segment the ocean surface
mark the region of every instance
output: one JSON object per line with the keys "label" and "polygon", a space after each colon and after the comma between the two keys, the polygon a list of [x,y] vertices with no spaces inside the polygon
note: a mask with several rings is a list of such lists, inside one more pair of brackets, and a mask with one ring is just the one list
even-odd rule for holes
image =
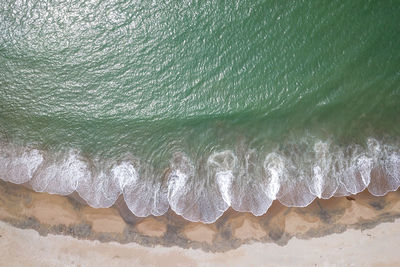
{"label": "ocean surface", "polygon": [[0,178],[17,184],[28,183],[35,191],[66,195],[76,192],[92,207],[109,207],[122,195],[132,213],[138,216],[162,215],[170,208],[188,220],[212,223],[229,208],[260,215],[265,214],[275,198],[286,206],[306,206],[316,198],[327,198],[352,194],[368,189],[373,195],[383,195],[398,188],[400,181],[400,1],[337,0],[327,1],[142,1],[124,0],[20,1],[2,0],[0,4]]}

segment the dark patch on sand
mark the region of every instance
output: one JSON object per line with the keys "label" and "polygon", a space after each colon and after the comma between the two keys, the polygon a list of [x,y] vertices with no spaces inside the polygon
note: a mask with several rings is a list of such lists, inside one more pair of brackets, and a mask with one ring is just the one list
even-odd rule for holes
{"label": "dark patch on sand", "polygon": [[75,225],[74,226],[70,228],[70,234],[73,236],[87,238],[91,236],[92,232],[92,228],[89,224],[82,222],[82,223]]}
{"label": "dark patch on sand", "polygon": [[75,192],[74,193],[68,196],[67,195],[67,199],[70,203],[74,209],[79,211],[80,210],[86,205],[83,199],[81,199],[79,195]]}
{"label": "dark patch on sand", "polygon": [[144,219],[136,216],[131,212],[126,204],[126,202],[124,201],[122,196],[120,196],[117,200],[113,207],[117,209],[118,210],[120,215],[126,223],[130,225],[134,225]]}
{"label": "dark patch on sand", "polygon": [[222,238],[226,240],[230,240],[232,236],[232,232],[230,228],[225,228],[220,234]]}
{"label": "dark patch on sand", "polygon": [[330,223],[331,221],[331,216],[329,212],[328,211],[321,208],[320,212],[318,214],[319,218],[325,223]]}
{"label": "dark patch on sand", "polygon": [[280,229],[272,229],[268,234],[268,235],[272,240],[277,241],[283,236],[283,231]]}
{"label": "dark patch on sand", "polygon": [[384,208],[385,204],[386,203],[382,203],[382,201],[375,201],[368,203],[374,208],[377,210],[382,210]]}

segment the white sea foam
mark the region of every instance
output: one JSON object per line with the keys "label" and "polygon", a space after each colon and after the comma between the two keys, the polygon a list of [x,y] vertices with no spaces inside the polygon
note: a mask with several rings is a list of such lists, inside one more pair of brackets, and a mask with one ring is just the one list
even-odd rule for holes
{"label": "white sea foam", "polygon": [[32,178],[34,173],[43,161],[43,157],[42,153],[38,150],[34,149],[26,149],[14,146],[8,145],[6,146],[0,146],[0,176],[3,180],[13,182],[11,183],[21,184],[27,182]]}
{"label": "white sea foam", "polygon": [[307,206],[316,198],[325,198],[355,194],[367,189],[374,195],[379,196],[398,189],[400,182],[400,151],[398,145],[386,144],[371,138],[366,141],[366,146],[357,145],[339,146],[329,141],[319,141],[290,144],[281,149],[275,149],[264,156],[253,148],[245,152],[236,152],[228,150],[211,153],[207,158],[199,161],[205,163],[197,163],[181,152],[174,154],[164,178],[149,166],[139,164],[130,160],[118,162],[105,162],[98,159],[86,159],[74,150],[56,154],[36,149],[8,144],[0,146],[0,178],[17,184],[29,182],[35,191],[66,195],[76,192],[92,207],[111,207],[121,194],[130,210],[137,216],[162,215],[170,208],[178,214],[191,221],[214,222],[230,207],[238,211],[246,211],[258,215],[265,214],[275,199],[287,206]]}
{"label": "white sea foam", "polygon": [[207,161],[207,171],[208,179],[213,179],[215,178],[221,195],[226,204],[230,206],[231,205],[232,191],[231,193],[232,188],[232,184],[234,177],[233,172],[237,165],[238,160],[232,151],[223,151],[221,152],[215,153],[210,156]]}
{"label": "white sea foam", "polygon": [[53,194],[67,195],[73,193],[77,188],[79,182],[90,176],[87,163],[80,156],[77,152],[71,150],[67,155],[59,155],[53,158],[50,158],[44,161],[37,170],[30,181],[30,183],[33,189],[38,192],[47,192]]}
{"label": "white sea foam", "polygon": [[104,208],[112,206],[115,202],[122,191],[119,186],[115,181],[109,171],[109,170],[102,168],[99,170],[94,169],[96,168],[91,168],[92,171],[80,179],[77,189],[78,194],[91,206],[97,208]]}
{"label": "white sea foam", "polygon": [[[146,179],[140,179],[139,172],[135,171],[130,167],[129,173],[134,176],[127,176],[124,180],[125,184],[123,188],[123,193],[125,201],[129,209],[137,216],[141,217],[145,217],[151,215],[159,216],[167,212],[168,208],[167,192],[165,188],[162,187],[162,183],[161,179],[157,179],[150,174],[145,172],[142,173],[142,176]],[[133,177],[130,180],[129,177]]]}
{"label": "white sea foam", "polygon": [[278,154],[274,153],[271,153],[266,156],[264,163],[264,170],[267,175],[268,179],[267,186],[265,189],[265,194],[266,192],[267,196],[273,200],[276,199],[276,196],[279,191],[280,187],[280,180],[282,180],[282,175],[284,175],[284,164],[283,160]]}

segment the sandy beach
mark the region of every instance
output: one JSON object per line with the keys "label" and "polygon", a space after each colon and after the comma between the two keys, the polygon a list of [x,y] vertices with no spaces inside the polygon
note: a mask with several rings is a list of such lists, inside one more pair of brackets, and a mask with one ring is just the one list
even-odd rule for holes
{"label": "sandy beach", "polygon": [[23,186],[0,181],[0,229],[1,265],[13,265],[52,266],[57,265],[96,266],[207,266],[222,265],[237,266],[250,265],[255,266],[300,265],[309,266],[342,265],[367,266],[397,265],[400,261],[397,249],[400,243],[400,191],[392,192],[383,197],[374,197],[367,192],[349,197],[334,198],[327,200],[317,200],[305,208],[289,208],[275,202],[266,215],[256,217],[248,213],[240,213],[229,209],[217,222],[211,224],[191,223],[170,211],[165,216],[141,218],[132,215],[122,200],[109,209],[94,209],[84,204],[74,195],[66,197],[35,192]]}

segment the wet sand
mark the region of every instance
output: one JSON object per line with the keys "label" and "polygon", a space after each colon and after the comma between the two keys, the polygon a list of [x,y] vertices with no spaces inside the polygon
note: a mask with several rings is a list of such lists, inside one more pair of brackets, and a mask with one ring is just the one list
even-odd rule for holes
{"label": "wet sand", "polygon": [[214,224],[191,223],[170,211],[165,216],[140,218],[131,214],[122,200],[109,209],[95,209],[83,204],[76,195],[66,197],[35,192],[23,186],[0,181],[0,265],[16,265],[29,263],[33,265],[98,265],[102,266],[119,265],[206,265],[225,264],[230,266],[247,264],[271,266],[278,265],[322,265],[326,264],[349,265],[395,265],[400,264],[400,254],[397,249],[400,245],[400,191],[392,192],[383,197],[374,197],[367,192],[363,192],[354,196],[315,201],[307,208],[289,208],[275,202],[264,216],[257,217],[250,214],[229,210]]}

